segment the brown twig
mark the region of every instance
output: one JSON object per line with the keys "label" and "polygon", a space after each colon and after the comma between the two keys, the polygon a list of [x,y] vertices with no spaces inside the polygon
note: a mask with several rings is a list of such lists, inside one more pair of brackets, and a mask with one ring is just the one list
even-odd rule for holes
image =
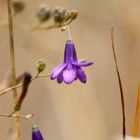
{"label": "brown twig", "polygon": [[[14,42],[13,27],[12,11],[11,4],[11,0],[7,0],[8,12],[8,21],[9,29],[10,45],[10,52],[11,68],[11,72],[12,82],[12,86],[15,86],[16,84],[16,76],[15,61],[15,57]],[[20,140],[20,121],[18,116],[16,119],[16,134],[17,132],[16,136],[16,140]],[[16,105],[17,99],[17,93],[16,89],[13,89],[13,93],[14,105]]]}
{"label": "brown twig", "polygon": [[122,85],[121,79],[118,66],[117,61],[115,50],[114,39],[114,34],[113,33],[114,29],[112,27],[111,32],[111,37],[112,45],[113,55],[115,63],[116,70],[118,79],[120,92],[121,100],[122,111],[123,123],[123,131],[122,129],[123,133],[122,131],[123,135],[123,140],[125,140],[126,133],[126,129],[125,114],[125,106],[124,97]]}

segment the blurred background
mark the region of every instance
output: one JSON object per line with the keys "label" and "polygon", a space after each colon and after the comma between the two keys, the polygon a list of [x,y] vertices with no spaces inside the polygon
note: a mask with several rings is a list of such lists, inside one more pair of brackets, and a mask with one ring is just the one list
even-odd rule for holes
{"label": "blurred background", "polygon": [[[117,135],[121,135],[122,131],[122,117],[121,110],[120,95],[116,72],[112,53],[111,42],[111,27],[114,26],[114,34],[117,57],[119,67],[124,91],[126,111],[126,119],[127,135],[132,136],[133,132],[134,120],[138,85],[140,77],[140,66],[139,62],[140,58],[140,10],[140,1],[136,0],[83,0],[25,0],[26,4],[26,9],[23,13],[16,17],[16,22],[27,24],[31,24],[36,21],[35,14],[37,9],[42,2],[52,7],[60,6],[70,9],[76,9],[79,13],[78,17],[70,26],[73,39],[74,40],[79,59],[86,59],[95,62],[94,65],[85,69],[88,79],[87,84],[83,84],[77,81],[70,85],[63,84],[59,85],[56,81],[52,81],[48,78],[44,78],[33,81],[30,87],[27,98],[25,100],[22,109],[21,114],[26,114],[31,113],[35,114],[34,120],[38,125],[46,140],[112,140]],[[16,70],[18,75],[28,70],[34,75],[36,72],[36,61],[41,58],[46,61],[47,67],[43,74],[49,74],[53,68],[63,62],[63,54],[64,48],[67,38],[67,32],[61,32],[60,29],[55,29],[47,31],[41,31],[31,32],[20,29],[14,29],[14,37],[16,53]],[[0,28],[0,79],[1,81],[10,70],[9,43],[8,28]],[[0,139],[11,140],[10,135],[14,130],[12,128],[14,125],[14,119],[0,117]],[[13,105],[12,94],[8,93],[0,98],[0,113],[11,113]],[[21,120],[21,124],[22,140],[31,140],[31,126],[29,122],[25,120]],[[5,0],[0,0],[0,20],[6,19],[7,12]]]}

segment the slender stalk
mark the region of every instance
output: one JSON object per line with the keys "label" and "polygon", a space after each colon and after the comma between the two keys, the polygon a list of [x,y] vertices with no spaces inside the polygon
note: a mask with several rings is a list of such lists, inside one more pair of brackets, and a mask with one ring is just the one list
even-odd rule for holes
{"label": "slender stalk", "polygon": [[[14,43],[14,39],[13,30],[13,26],[12,11],[11,4],[11,0],[7,0],[8,10],[8,17],[9,29],[10,45],[10,52],[11,68],[12,84],[12,86],[15,86],[16,84],[16,75],[15,62],[15,58]],[[16,140],[20,140],[20,120],[17,114],[15,125],[16,123]],[[13,89],[13,93],[14,105],[15,107],[17,100],[17,93],[16,89]]]}
{"label": "slender stalk", "polygon": [[[5,94],[10,91],[14,89],[16,89],[23,86],[25,84],[23,83],[20,84],[7,88],[0,92],[0,96]],[[50,77],[50,74],[46,75],[38,75],[34,76],[31,80],[32,81],[36,79],[48,77]]]}
{"label": "slender stalk", "polygon": [[124,97],[122,84],[119,70],[118,66],[117,61],[115,50],[114,39],[113,30],[114,30],[112,27],[111,31],[111,35],[112,45],[113,55],[115,63],[116,70],[119,84],[120,93],[121,101],[122,111],[123,123],[123,127],[122,131],[123,135],[123,140],[125,140],[126,134],[126,129],[125,114],[125,106]]}
{"label": "slender stalk", "polygon": [[12,115],[4,114],[0,114],[0,116],[11,118],[13,118],[20,117],[20,118],[28,120],[32,125],[34,124],[32,119],[31,119],[34,115],[33,114],[29,114],[25,116],[23,115],[18,115],[18,116],[14,114]]}
{"label": "slender stalk", "polygon": [[139,123],[139,119],[140,105],[140,82],[139,84],[138,91],[137,100],[136,111],[135,115],[135,119],[134,126],[133,135],[135,138],[138,137],[138,133]]}

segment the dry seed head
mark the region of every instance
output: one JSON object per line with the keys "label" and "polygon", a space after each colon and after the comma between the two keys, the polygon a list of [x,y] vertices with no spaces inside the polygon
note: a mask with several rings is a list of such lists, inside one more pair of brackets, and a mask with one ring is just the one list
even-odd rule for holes
{"label": "dry seed head", "polygon": [[37,11],[36,16],[40,22],[44,22],[48,20],[49,18],[50,20],[51,14],[51,10],[47,5],[43,4],[41,4]]}
{"label": "dry seed head", "polygon": [[55,23],[62,23],[64,21],[64,17],[65,9],[63,8],[58,7],[54,9],[52,15]]}
{"label": "dry seed head", "polygon": [[17,13],[15,14],[22,12],[24,10],[25,6],[25,2],[21,0],[12,0],[12,5],[14,13]]}
{"label": "dry seed head", "polygon": [[75,10],[71,10],[71,19],[73,20],[77,18],[78,14],[79,13]]}

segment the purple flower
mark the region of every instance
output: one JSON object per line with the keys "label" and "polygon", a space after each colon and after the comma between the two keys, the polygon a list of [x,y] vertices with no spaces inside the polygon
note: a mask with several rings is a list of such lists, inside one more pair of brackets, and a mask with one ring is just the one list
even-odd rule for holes
{"label": "purple flower", "polygon": [[64,61],[63,64],[62,64],[58,66],[52,71],[51,75],[51,79],[53,80],[57,78],[57,82],[60,83],[64,82],[63,81],[67,84],[70,84],[75,80],[79,79],[82,83],[86,83],[87,80],[85,72],[83,71],[81,67],[85,67],[89,66],[93,64],[92,62],[78,62],[78,61],[75,48],[74,44],[72,40],[67,40],[65,47],[64,57]]}
{"label": "purple flower", "polygon": [[32,129],[32,140],[44,140],[44,139],[38,127],[36,126],[38,125],[33,124]]}

